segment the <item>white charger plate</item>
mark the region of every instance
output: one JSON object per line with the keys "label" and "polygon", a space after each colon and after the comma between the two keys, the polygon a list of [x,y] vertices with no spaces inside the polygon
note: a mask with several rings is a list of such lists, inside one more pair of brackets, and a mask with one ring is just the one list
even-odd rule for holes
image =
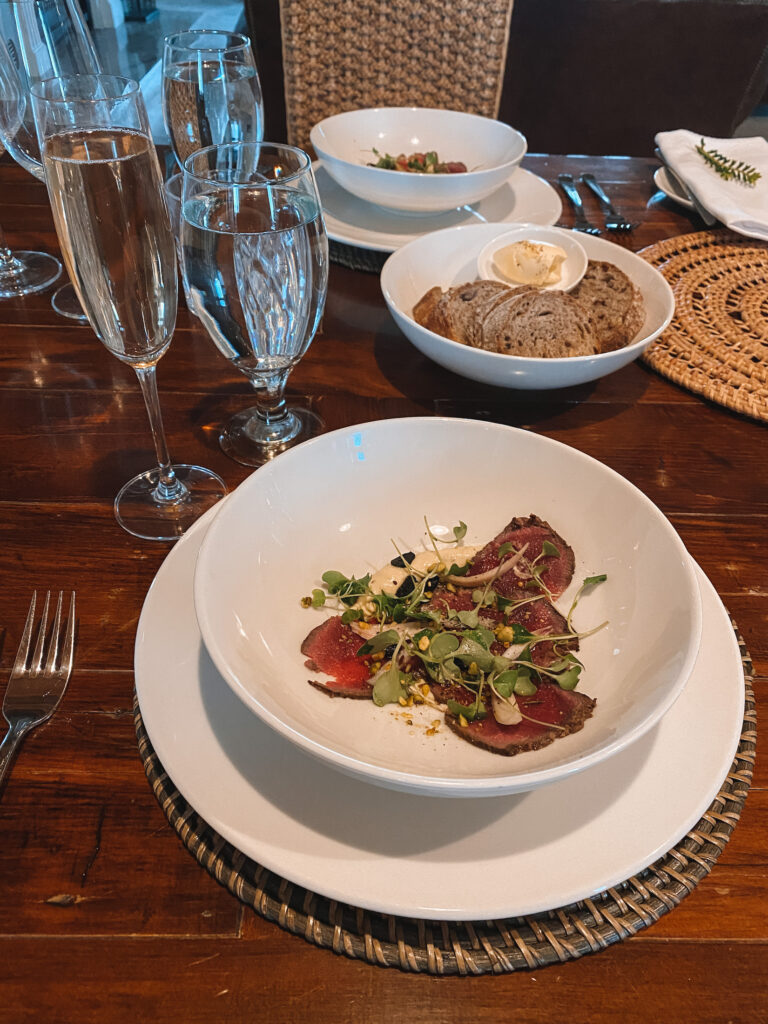
{"label": "white charger plate", "polygon": [[514,223],[523,221],[543,225],[554,225],[562,211],[561,200],[552,186],[536,175],[519,167],[514,170],[505,184],[490,196],[472,205],[442,213],[420,214],[393,211],[365,201],[349,193],[334,181],[320,161],[315,161],[313,167],[328,237],[336,241],[368,250],[390,253],[422,235],[445,228],[477,223]]}
{"label": "white charger plate", "polygon": [[709,807],[731,765],[738,745],[744,706],[744,682],[739,650],[727,613],[706,576],[696,569],[703,600],[704,626],[698,660],[682,695],[656,728],[604,765],[527,794],[470,801],[420,797],[368,785],[317,763],[246,711],[209,660],[197,626],[192,593],[196,554],[217,509],[212,510],[176,544],[161,567],[146,598],[138,626],[135,653],[136,690],[147,734],[166,771],[187,802],[222,836],[248,857],[288,880],[327,897],[378,912],[437,920],[495,919],[535,913],[588,898],[644,869],[678,842]]}

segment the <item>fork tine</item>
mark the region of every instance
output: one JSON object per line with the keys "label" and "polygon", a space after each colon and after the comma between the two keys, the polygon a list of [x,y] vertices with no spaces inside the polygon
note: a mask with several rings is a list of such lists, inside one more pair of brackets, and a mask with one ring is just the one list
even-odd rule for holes
{"label": "fork tine", "polygon": [[54,670],[58,647],[63,597],[63,592],[59,591],[56,609],[51,630],[51,635],[48,654],[44,669],[44,674],[52,674]]}
{"label": "fork tine", "polygon": [[72,590],[66,630],[64,642],[62,649],[60,666],[59,671],[64,674],[66,679],[70,675],[73,663],[73,659],[75,628],[75,592]]}
{"label": "fork tine", "polygon": [[36,643],[32,658],[30,669],[33,674],[38,674],[41,670],[46,632],[50,598],[50,591],[47,591]]}
{"label": "fork tine", "polygon": [[16,658],[13,669],[14,674],[21,672],[24,668],[28,655],[32,629],[35,617],[37,594],[36,590],[33,594],[24,628],[17,652]]}

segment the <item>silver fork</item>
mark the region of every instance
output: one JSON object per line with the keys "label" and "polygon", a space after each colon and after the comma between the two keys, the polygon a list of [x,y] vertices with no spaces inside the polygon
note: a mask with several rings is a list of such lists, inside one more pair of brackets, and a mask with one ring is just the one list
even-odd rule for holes
{"label": "silver fork", "polygon": [[591,173],[583,173],[579,179],[597,196],[603,210],[606,229],[610,231],[632,231],[636,225],[628,221],[614,207],[610,199]]}
{"label": "silver fork", "polygon": [[586,219],[582,200],[571,174],[558,174],[558,182],[573,206],[575,217],[574,230],[594,235],[601,235],[601,230]]}
{"label": "silver fork", "polygon": [[62,618],[63,593],[59,592],[57,604],[49,639],[46,645],[47,622],[51,595],[49,590],[46,595],[34,649],[30,660],[29,654],[37,604],[37,591],[33,596],[3,703],[2,713],[10,728],[0,744],[0,786],[18,747],[28,731],[45,721],[56,709],[66,688],[72,670],[75,626],[75,592],[71,593],[69,611],[61,647],[59,652]]}

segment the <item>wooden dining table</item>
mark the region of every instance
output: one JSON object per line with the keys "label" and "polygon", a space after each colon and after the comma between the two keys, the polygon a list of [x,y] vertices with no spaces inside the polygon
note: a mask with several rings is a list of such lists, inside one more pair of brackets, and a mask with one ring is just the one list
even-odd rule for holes
{"label": "wooden dining table", "polygon": [[[0,491],[2,671],[8,675],[33,590],[77,590],[78,626],[74,668],[65,697],[52,718],[27,736],[0,796],[0,1013],[6,1022],[287,1022],[444,1024],[449,1021],[730,1022],[768,1022],[768,772],[759,757],[748,796],[717,862],[686,897],[648,926],[590,954],[538,968],[447,976],[379,966],[308,940],[249,908],[199,865],[170,826],[148,782],[138,750],[134,716],[134,646],[142,604],[170,546],[132,538],[114,521],[113,500],[122,483],[154,462],[146,413],[133,372],[106,351],[89,327],[58,317],[45,292],[0,303],[2,464]],[[597,382],[563,390],[517,392],[473,383],[435,365],[408,343],[386,310],[377,274],[332,264],[323,326],[289,380],[289,394],[307,401],[331,430],[365,421],[404,416],[480,417],[543,434],[600,460],[642,490],[667,516],[730,612],[753,660],[759,726],[768,691],[768,436],[765,424],[708,401],[635,362]],[[216,440],[221,422],[250,402],[248,383],[218,352],[181,299],[174,341],[158,367],[160,396],[172,456],[216,470],[233,489],[253,471],[226,458]],[[663,239],[704,228],[697,216],[656,192],[652,158],[528,155],[524,166],[553,183],[559,173],[592,171],[637,228],[610,239],[635,251]],[[0,161],[0,223],[13,247],[58,250],[45,188],[5,156]],[[593,198],[585,198],[589,214],[600,217]],[[559,224],[574,223],[565,205]]]}

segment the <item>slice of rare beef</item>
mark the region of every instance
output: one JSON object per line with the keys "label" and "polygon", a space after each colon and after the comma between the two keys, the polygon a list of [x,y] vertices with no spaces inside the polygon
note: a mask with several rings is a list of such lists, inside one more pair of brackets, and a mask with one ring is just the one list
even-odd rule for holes
{"label": "slice of rare beef", "polygon": [[[541,554],[545,540],[549,541],[558,551],[558,555],[546,555],[537,563],[542,580],[554,598],[559,597],[568,586],[573,576],[575,560],[573,551],[559,535],[544,521],[534,514],[526,517],[516,517],[492,540],[471,561],[468,578],[489,571],[500,564],[499,549],[504,543],[511,543],[516,551],[527,543],[524,557],[529,563]],[[506,597],[514,597],[535,593],[538,588],[528,580],[523,579],[513,570],[509,570],[494,582],[494,589]],[[511,558],[511,551],[502,558]]]}
{"label": "slice of rare beef", "polygon": [[[525,717],[517,725],[503,725],[497,722],[490,709],[490,698],[487,702],[488,712],[485,718],[463,726],[457,717],[449,712],[445,714],[446,723],[459,736],[466,741],[490,751],[507,756],[539,749],[568,734],[579,731],[593,712],[596,700],[580,692],[564,690],[554,683],[544,681],[539,683],[537,693],[529,696],[518,696],[516,699],[521,712]],[[463,688],[434,686],[433,690],[438,700],[452,699],[465,704],[472,703],[472,696]]]}
{"label": "slice of rare beef", "polygon": [[334,616],[314,628],[307,636],[301,646],[301,652],[307,656],[306,667],[313,671],[320,671],[334,678],[325,681],[309,680],[310,684],[331,696],[341,696],[362,699],[371,699],[372,687],[368,681],[372,673],[370,661],[356,655],[358,650],[364,642],[348,625],[342,622],[340,616]]}

